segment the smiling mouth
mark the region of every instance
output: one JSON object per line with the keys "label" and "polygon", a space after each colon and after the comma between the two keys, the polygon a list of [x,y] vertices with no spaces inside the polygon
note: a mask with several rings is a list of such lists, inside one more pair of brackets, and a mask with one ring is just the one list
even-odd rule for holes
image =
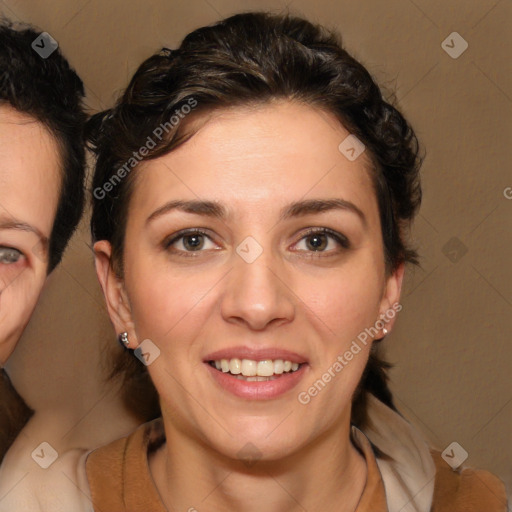
{"label": "smiling mouth", "polygon": [[220,372],[228,374],[240,380],[249,381],[266,381],[278,379],[284,375],[291,374],[299,370],[305,363],[298,363],[280,359],[273,360],[267,359],[259,361],[247,359],[240,359],[235,358],[231,359],[209,360],[208,364]]}

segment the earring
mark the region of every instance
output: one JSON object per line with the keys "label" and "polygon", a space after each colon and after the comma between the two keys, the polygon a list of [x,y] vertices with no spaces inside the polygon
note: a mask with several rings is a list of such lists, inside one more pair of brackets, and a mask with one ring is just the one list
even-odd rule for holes
{"label": "earring", "polygon": [[125,348],[128,348],[130,343],[129,339],[128,338],[128,333],[126,332],[122,332],[124,333],[119,334],[118,339],[119,343]]}
{"label": "earring", "polygon": [[388,333],[388,331],[384,326],[383,331],[384,336],[386,336]]}

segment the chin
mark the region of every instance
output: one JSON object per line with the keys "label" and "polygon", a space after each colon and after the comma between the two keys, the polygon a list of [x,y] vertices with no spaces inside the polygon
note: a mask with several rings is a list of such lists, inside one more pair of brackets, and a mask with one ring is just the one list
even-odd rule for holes
{"label": "chin", "polygon": [[300,443],[298,439],[290,433],[289,428],[277,433],[274,426],[270,428],[246,429],[231,436],[227,435],[227,439],[223,436],[224,439],[218,443],[214,442],[212,448],[225,456],[234,460],[238,460],[245,461],[249,467],[256,460],[265,461],[275,461],[283,459],[295,453],[298,449]]}

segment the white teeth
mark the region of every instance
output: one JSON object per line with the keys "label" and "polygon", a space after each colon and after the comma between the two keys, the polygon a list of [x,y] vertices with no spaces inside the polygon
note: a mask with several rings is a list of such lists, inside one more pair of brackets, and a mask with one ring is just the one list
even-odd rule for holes
{"label": "white teeth", "polygon": [[257,362],[253,360],[243,359],[242,361],[241,368],[241,372],[243,376],[256,376],[257,374]]}
{"label": "white teeth", "polygon": [[216,369],[226,373],[230,372],[232,374],[249,381],[258,380],[266,380],[270,377],[288,372],[293,372],[299,369],[299,363],[279,359],[275,360],[269,360],[255,361],[255,360],[232,358],[234,359],[223,359],[214,361],[214,365]]}
{"label": "white teeth", "polygon": [[273,360],[265,360],[263,361],[259,361],[257,364],[257,375],[260,376],[265,377],[270,376],[274,374],[274,365],[272,361]]}
{"label": "white teeth", "polygon": [[231,359],[229,364],[230,372],[231,373],[235,375],[237,375],[241,373],[241,361],[242,360],[234,358],[236,359]]}
{"label": "white teeth", "polygon": [[284,370],[284,361],[279,359],[274,361],[274,373],[277,374],[282,374]]}
{"label": "white teeth", "polygon": [[245,377],[241,375],[236,375],[235,377],[240,380],[249,381],[265,381],[274,380],[279,377],[274,376],[266,377],[257,376],[249,377]]}

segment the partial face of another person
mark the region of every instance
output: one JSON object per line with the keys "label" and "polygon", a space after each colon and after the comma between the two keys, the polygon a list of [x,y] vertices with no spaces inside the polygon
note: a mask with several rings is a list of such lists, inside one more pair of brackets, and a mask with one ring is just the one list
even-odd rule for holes
{"label": "partial face of another person", "polygon": [[[111,316],[119,333],[127,329],[133,349],[141,342],[150,363],[148,369],[160,395],[167,431],[205,446],[234,459],[248,442],[257,448],[262,459],[273,460],[296,453],[329,433],[348,434],[351,400],[367,361],[371,342],[354,347],[353,341],[380,318],[399,298],[402,270],[390,276],[386,275],[379,212],[366,154],[350,162],[337,147],[349,134],[335,117],[312,107],[287,101],[252,109],[242,108],[217,111],[188,142],[167,155],[142,164],[136,172],[125,237],[123,281],[116,280],[108,270],[109,243],[97,242],[98,273],[108,295]],[[249,373],[263,360],[262,377],[240,380],[237,360],[246,359]],[[319,378],[323,383],[316,392],[306,393]],[[353,358],[338,359],[352,349]],[[222,371],[227,362],[230,372]]]}
{"label": "partial face of another person", "polygon": [[12,352],[30,318],[47,277],[48,253],[48,242],[56,213],[61,177],[59,154],[56,141],[44,126],[36,120],[5,105],[0,105],[0,363],[4,363]]}

